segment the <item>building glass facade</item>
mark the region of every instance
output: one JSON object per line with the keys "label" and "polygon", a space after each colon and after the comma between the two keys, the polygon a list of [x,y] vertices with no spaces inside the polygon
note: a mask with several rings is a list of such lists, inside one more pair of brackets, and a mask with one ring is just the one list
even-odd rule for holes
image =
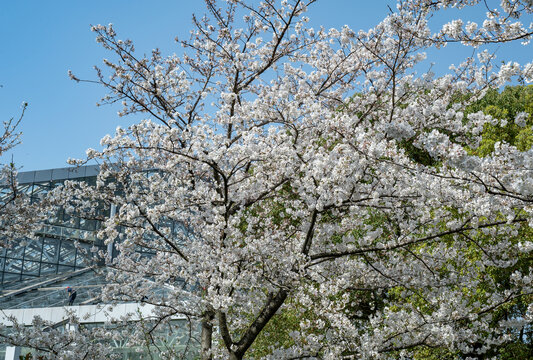
{"label": "building glass facade", "polygon": [[[67,286],[75,289],[77,294],[76,300],[73,306],[81,310],[96,307],[100,314],[106,305],[101,303],[102,288],[106,283],[106,275],[107,269],[102,262],[91,257],[94,251],[104,250],[108,247],[95,236],[101,225],[99,221],[71,217],[62,208],[44,222],[34,238],[15,239],[11,248],[0,248],[0,314],[16,314],[18,321],[35,315],[44,316],[61,313],[62,309],[70,308],[68,295],[66,291]],[[173,349],[180,358],[189,359],[198,358],[198,326],[183,318],[176,318],[164,326],[158,327],[158,340],[147,349],[131,343],[126,339],[111,339],[106,343],[120,359],[159,359],[159,348]],[[94,186],[99,170],[97,166],[86,166],[77,168],[68,168],[26,172],[18,173],[18,191],[25,193],[32,202],[39,201],[47,193],[67,180],[82,181]],[[80,327],[109,327],[108,318],[96,320],[80,318]],[[16,359],[8,353],[8,344],[0,342],[0,359]],[[170,221],[167,225],[173,233],[187,234],[186,228]],[[98,219],[105,219],[110,216],[111,208],[95,208]],[[51,320],[51,328],[65,330],[68,324],[65,320]],[[144,257],[154,256],[153,249],[137,247],[137,252]],[[35,350],[18,346],[19,356],[34,354]],[[155,292],[163,299],[168,296],[166,287],[162,287]],[[11,192],[0,187],[0,196],[9,196]],[[6,326],[5,330],[10,331],[9,321],[0,319],[0,323]],[[142,303],[125,302],[129,305],[144,307]]]}
{"label": "building glass facade", "polygon": [[[18,282],[38,277],[72,271],[87,267],[90,263],[90,249],[94,247],[104,249],[104,244],[94,236],[100,225],[97,220],[73,219],[62,208],[43,225],[36,238],[32,239],[19,239],[20,243],[25,245],[0,249],[0,290],[17,286]],[[69,168],[24,172],[18,175],[19,191],[25,193],[33,201],[37,201],[48,192],[66,180],[83,181],[94,185],[98,171],[98,166],[85,166],[78,168]],[[99,209],[105,217],[109,215],[109,209]],[[75,240],[78,244],[74,244]]]}

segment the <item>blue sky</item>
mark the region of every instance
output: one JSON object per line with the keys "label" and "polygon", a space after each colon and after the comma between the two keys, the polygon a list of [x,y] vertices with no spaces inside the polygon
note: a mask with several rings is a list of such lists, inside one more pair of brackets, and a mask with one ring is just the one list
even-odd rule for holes
{"label": "blue sky", "polygon": [[[66,74],[70,68],[79,78],[94,79],[93,65],[101,65],[103,57],[113,57],[95,42],[95,36],[90,30],[90,25],[113,23],[120,37],[133,39],[138,52],[146,53],[157,46],[166,54],[181,50],[174,41],[175,37],[186,38],[192,26],[191,13],[204,14],[204,5],[202,0],[154,0],[149,2],[137,0],[48,1],[36,0],[7,0],[0,3],[0,41],[2,52],[0,60],[0,119],[5,120],[19,115],[22,101],[28,101],[29,107],[22,123],[23,143],[11,151],[15,162],[24,171],[66,166],[66,158],[82,158],[89,147],[98,147],[99,141],[104,135],[113,133],[117,125],[127,125],[129,120],[116,116],[118,108],[112,106],[96,107],[96,103],[105,93],[104,88],[97,85],[71,81]],[[395,8],[395,0],[319,0],[308,12],[312,26],[340,27],[347,23],[354,30],[367,29],[378,23],[388,12],[387,4]]]}

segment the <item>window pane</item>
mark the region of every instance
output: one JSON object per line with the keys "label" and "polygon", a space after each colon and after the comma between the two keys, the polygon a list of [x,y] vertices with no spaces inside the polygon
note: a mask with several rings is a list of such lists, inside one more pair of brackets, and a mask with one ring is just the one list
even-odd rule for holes
{"label": "window pane", "polygon": [[60,250],[59,263],[65,265],[73,265],[75,264],[75,260],[76,250],[73,244],[69,241],[61,241],[61,246]]}
{"label": "window pane", "polygon": [[44,262],[57,263],[58,259],[59,247],[59,240],[55,239],[44,239],[44,244],[43,248],[42,261]]}
{"label": "window pane", "polygon": [[18,246],[15,245],[14,247],[7,249],[7,253],[6,256],[11,258],[22,259],[24,252],[24,247]]}
{"label": "window pane", "polygon": [[26,259],[34,261],[40,261],[41,259],[42,246],[42,242],[41,238],[36,240],[31,240],[28,244],[25,249],[24,259],[26,260]]}
{"label": "window pane", "polygon": [[25,275],[33,275],[38,276],[39,274],[40,263],[39,262],[29,261],[25,260],[24,263],[23,271]]}
{"label": "window pane", "polygon": [[42,263],[41,266],[41,276],[48,274],[55,273],[57,273],[57,265],[55,264],[50,264]]}
{"label": "window pane", "polygon": [[22,260],[20,259],[6,259],[5,270],[5,272],[14,273],[19,273],[19,275],[22,271]]}

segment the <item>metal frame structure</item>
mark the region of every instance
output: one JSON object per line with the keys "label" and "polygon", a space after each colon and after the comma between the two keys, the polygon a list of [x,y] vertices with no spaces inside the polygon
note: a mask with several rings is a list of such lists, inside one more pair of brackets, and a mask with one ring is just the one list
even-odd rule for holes
{"label": "metal frame structure", "polygon": [[[106,304],[100,304],[101,289],[105,281],[105,267],[91,258],[91,249],[106,250],[104,242],[96,237],[96,232],[100,227],[100,221],[73,218],[61,209],[44,223],[34,238],[20,239],[22,245],[9,248],[0,248],[0,325],[11,326],[6,316],[14,316],[19,323],[30,325],[32,317],[37,315],[54,323],[53,328],[60,327],[70,331],[75,331],[66,319],[68,299],[65,286],[71,286],[77,290],[76,306],[69,306],[69,312],[75,310],[80,316],[80,326],[105,326],[111,319],[132,311],[141,312],[146,319],[150,319],[152,307],[134,302],[120,305],[116,311],[105,313]],[[84,166],[76,168],[68,168],[23,172],[18,174],[18,191],[24,193],[33,201],[39,201],[48,192],[68,180],[83,181],[90,185],[95,184],[99,170],[99,166]],[[171,321],[180,326],[164,335],[167,344],[180,348],[189,348],[190,343],[195,341],[191,335],[192,325],[184,318],[175,318]],[[110,344],[116,354],[121,354],[123,359],[142,359],[142,353],[125,342]],[[32,350],[0,344],[0,358],[4,355],[5,360],[14,360]],[[102,219],[114,214],[117,209],[113,205],[108,208],[96,209]],[[153,256],[153,250],[140,247],[136,250],[144,256]],[[173,232],[187,233],[186,229],[178,224],[171,223]],[[9,196],[9,191],[0,185],[0,201],[3,196]],[[164,298],[166,290],[163,286],[158,293]],[[114,251],[112,242],[107,247],[108,253]],[[191,354],[195,358],[196,344]]]}
{"label": "metal frame structure", "polygon": [[[18,247],[0,249],[0,290],[16,286],[22,281],[48,275],[72,271],[86,267],[90,265],[87,257],[83,255],[83,249],[88,250],[94,246],[104,249],[104,243],[95,238],[95,231],[101,226],[97,220],[72,219],[64,210],[59,210],[56,216],[47,220],[43,226],[36,239],[19,239],[27,245]],[[91,184],[95,183],[99,168],[95,166],[85,166],[77,168],[68,168],[23,172],[18,175],[18,190],[28,195],[32,201],[38,201],[46,193],[61,184],[66,180],[72,180],[83,181]],[[73,240],[80,241],[78,247],[74,246]],[[104,213],[108,216],[110,209],[102,209]]]}

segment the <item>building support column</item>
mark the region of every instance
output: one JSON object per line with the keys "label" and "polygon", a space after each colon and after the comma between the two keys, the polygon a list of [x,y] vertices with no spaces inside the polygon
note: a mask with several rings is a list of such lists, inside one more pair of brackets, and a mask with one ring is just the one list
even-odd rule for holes
{"label": "building support column", "polygon": [[[113,260],[114,243],[115,242],[111,241],[107,244],[107,252],[109,259]],[[116,205],[114,204],[112,204],[110,210],[110,218],[113,218],[116,214]]]}
{"label": "building support column", "polygon": [[77,332],[78,330],[78,324],[74,324],[68,323],[65,325],[65,329],[68,331],[73,332]]}
{"label": "building support column", "polygon": [[21,347],[15,346],[8,346],[6,347],[5,360],[19,360],[21,351]]}

